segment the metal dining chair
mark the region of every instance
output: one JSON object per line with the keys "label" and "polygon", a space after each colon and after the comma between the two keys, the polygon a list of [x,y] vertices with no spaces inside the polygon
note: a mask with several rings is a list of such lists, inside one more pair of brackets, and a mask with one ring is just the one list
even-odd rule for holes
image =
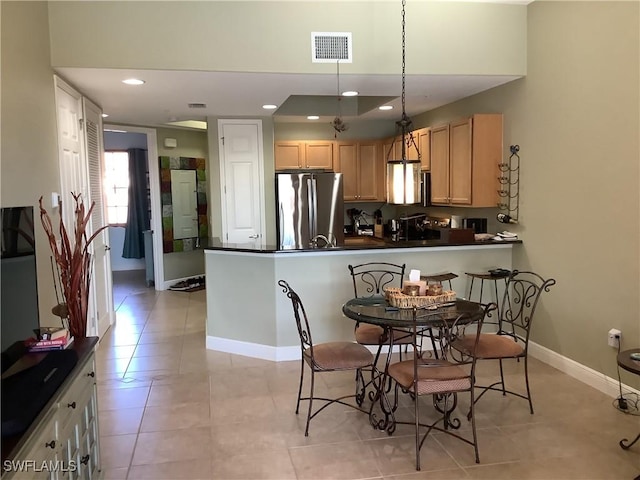
{"label": "metal dining chair", "polygon": [[[417,326],[417,316],[426,314],[414,307],[411,337],[413,349],[413,358],[392,364],[388,368],[388,374],[395,382],[393,410],[397,408],[400,391],[410,394],[414,401],[414,421],[400,421],[396,420],[395,424],[406,424],[415,426],[415,442],[416,470],[421,470],[420,451],[428,435],[435,430],[456,438],[474,447],[475,461],[479,463],[478,441],[473,407],[475,403],[474,392],[476,357],[451,349],[451,344],[463,336],[476,344],[480,336],[481,327],[485,317],[496,308],[495,304],[484,305],[482,313],[475,318],[469,318],[468,314],[462,313],[450,320],[443,316],[441,320],[435,319],[432,327],[440,330],[440,358],[427,358],[420,353],[420,331]],[[457,431],[461,423],[452,417],[457,401],[457,394],[468,393],[470,398],[471,412],[469,418],[471,422],[471,438]],[[441,413],[440,417],[430,423],[425,423],[421,420],[420,409],[420,396],[431,395],[437,410]],[[465,331],[475,331],[466,335]]]}
{"label": "metal dining chair", "polygon": [[[479,360],[498,360],[500,367],[500,380],[488,386],[476,386],[483,391],[473,401],[477,402],[488,390],[500,391],[503,395],[510,394],[527,400],[530,408],[530,414],[534,413],[528,377],[528,345],[535,312],[541,295],[549,290],[556,283],[555,279],[545,279],[534,272],[514,270],[509,274],[498,314],[498,330],[494,333],[482,333],[476,342],[475,336],[467,336],[457,339],[453,344],[453,348],[463,353],[476,356]],[[523,360],[526,391],[526,395],[506,389],[503,368],[503,361],[508,359]]]}
{"label": "metal dining chair", "polygon": [[[375,371],[372,354],[365,346],[352,342],[330,342],[314,344],[306,312],[299,296],[285,280],[279,280],[278,284],[292,303],[293,312],[300,341],[301,353],[301,364],[299,388],[295,413],[298,415],[301,401],[309,401],[305,430],[305,436],[309,435],[309,425],[311,420],[328,406],[337,403],[353,408],[364,413],[369,412],[360,408],[365,396],[365,384],[362,374],[362,369],[370,368]],[[315,374],[320,373],[342,371],[351,371],[356,371],[356,390],[354,394],[333,398],[315,396]],[[305,363],[311,372],[309,396],[302,398],[302,390],[304,379]],[[313,407],[314,401],[322,402],[321,406],[314,411]],[[355,398],[357,405],[343,401],[349,398]]]}
{"label": "metal dining chair", "polygon": [[[398,287],[402,289],[406,265],[402,265],[384,262],[371,262],[358,265],[347,265],[352,278],[354,293],[355,298],[377,296],[383,296],[385,287]],[[383,346],[389,343],[388,333],[393,335],[393,345],[406,345],[410,343],[410,336],[407,331],[399,329],[392,329],[386,330],[382,327],[364,323],[356,323],[354,332],[356,341],[362,345],[377,346],[374,364],[377,364]]]}

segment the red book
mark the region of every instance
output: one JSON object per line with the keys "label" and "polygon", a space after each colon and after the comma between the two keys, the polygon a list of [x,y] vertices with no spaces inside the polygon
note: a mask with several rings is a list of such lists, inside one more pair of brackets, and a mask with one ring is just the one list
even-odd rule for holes
{"label": "red book", "polygon": [[51,340],[38,340],[34,338],[27,339],[25,343],[29,348],[48,347],[58,346],[63,347],[65,346],[68,340],[68,337],[64,337]]}
{"label": "red book", "polygon": [[41,352],[55,350],[62,350],[67,348],[74,342],[74,337],[70,337],[68,338],[55,340],[41,341],[37,341],[33,338],[29,339],[25,342],[29,352],[33,353],[36,352]]}

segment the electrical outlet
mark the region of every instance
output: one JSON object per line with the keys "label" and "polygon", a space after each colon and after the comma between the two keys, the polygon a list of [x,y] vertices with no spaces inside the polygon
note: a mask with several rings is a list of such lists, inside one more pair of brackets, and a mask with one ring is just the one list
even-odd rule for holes
{"label": "electrical outlet", "polygon": [[619,348],[620,346],[621,335],[621,331],[617,329],[611,329],[608,333],[608,345],[615,348]]}

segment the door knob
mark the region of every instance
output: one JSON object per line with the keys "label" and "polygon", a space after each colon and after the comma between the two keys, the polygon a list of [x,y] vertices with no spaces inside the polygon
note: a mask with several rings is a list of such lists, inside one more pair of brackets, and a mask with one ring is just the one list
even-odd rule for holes
{"label": "door knob", "polygon": [[250,235],[249,238],[254,239],[260,238],[259,237],[259,235],[257,234],[253,235]]}
{"label": "door knob", "polygon": [[112,249],[107,245],[105,245],[105,251],[108,251]]}

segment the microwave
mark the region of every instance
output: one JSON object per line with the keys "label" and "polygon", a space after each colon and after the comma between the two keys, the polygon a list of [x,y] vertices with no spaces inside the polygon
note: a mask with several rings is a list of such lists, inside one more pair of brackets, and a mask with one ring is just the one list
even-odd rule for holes
{"label": "microwave", "polygon": [[425,207],[431,206],[431,176],[430,172],[421,172],[421,205]]}

